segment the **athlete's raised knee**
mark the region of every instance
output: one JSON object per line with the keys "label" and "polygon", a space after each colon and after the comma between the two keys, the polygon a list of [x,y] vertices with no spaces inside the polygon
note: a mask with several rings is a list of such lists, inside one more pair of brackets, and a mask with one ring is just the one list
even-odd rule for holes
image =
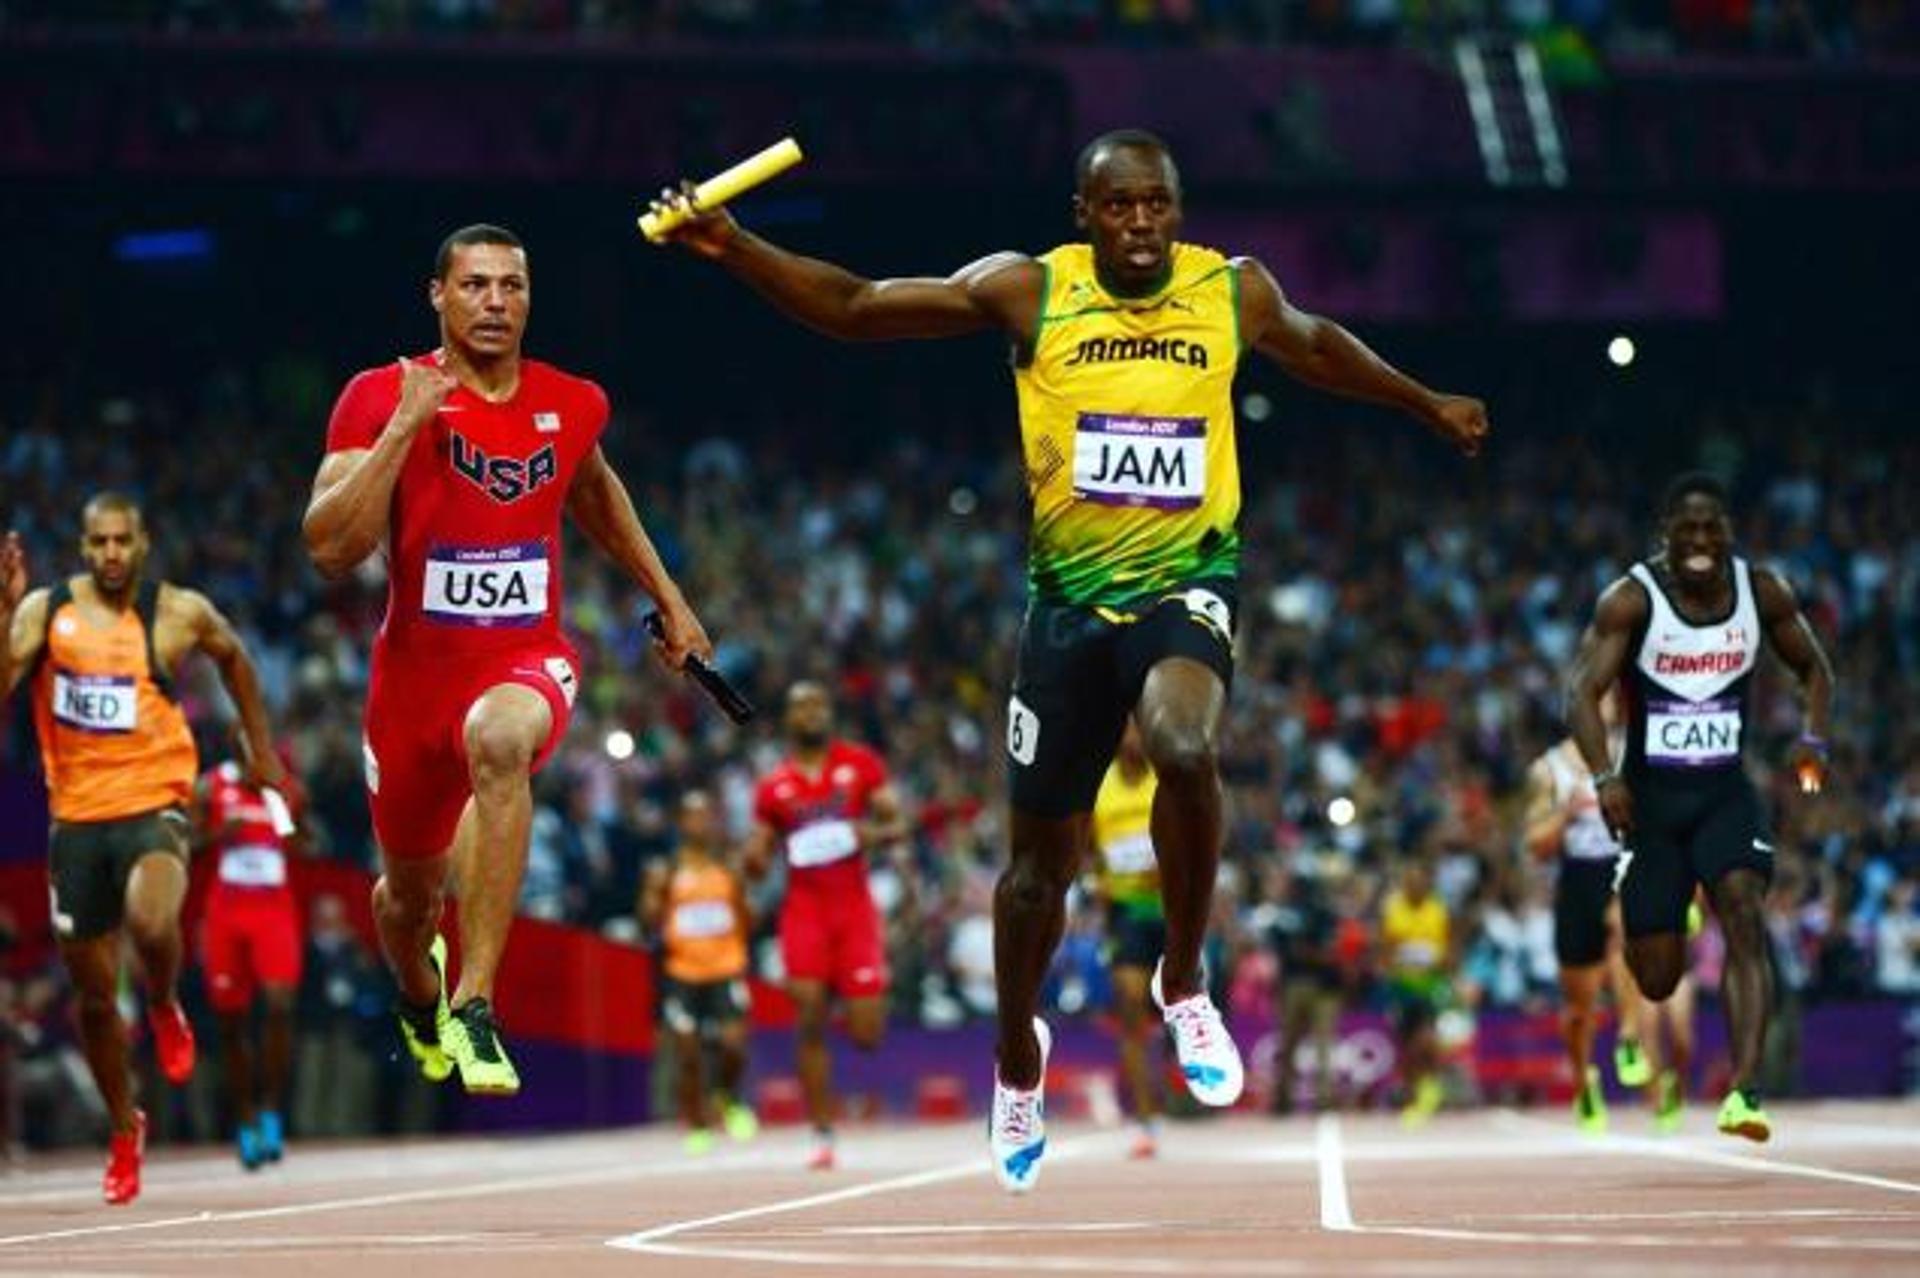
{"label": "athlete's raised knee", "polygon": [[469,716],[464,729],[465,744],[471,768],[477,776],[492,775],[521,775],[529,772],[538,744],[525,721],[506,715],[476,713]]}
{"label": "athlete's raised knee", "polygon": [[1217,775],[1217,741],[1201,724],[1170,724],[1162,722],[1148,726],[1143,735],[1148,758],[1161,781],[1178,784],[1183,781],[1204,780]]}

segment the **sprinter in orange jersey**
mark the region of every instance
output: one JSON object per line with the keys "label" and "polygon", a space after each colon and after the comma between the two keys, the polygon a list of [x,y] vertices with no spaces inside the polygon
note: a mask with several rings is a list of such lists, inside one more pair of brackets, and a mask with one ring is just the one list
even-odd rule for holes
{"label": "sprinter in orange jersey", "polygon": [[146,1117],[133,1103],[125,1026],[115,1004],[124,927],[144,972],[148,1020],[162,1072],[175,1084],[192,1072],[196,1048],[175,990],[183,952],[179,914],[188,884],[188,806],[197,774],[197,754],[186,720],[171,691],[171,674],[191,649],[213,659],[240,715],[254,783],[278,787],[286,778],[273,748],[255,671],[231,625],[198,592],[142,578],[150,543],[140,508],[129,496],[100,492],[84,506],[80,548],[88,572],[29,593],[26,557],[18,535],[9,531],[0,549],[0,690],[9,695],[23,679],[31,679],[31,699],[51,802],[50,870],[54,928],[76,991],[79,1027],[89,1067],[111,1117],[113,1131],[103,1189],[107,1203],[130,1203],[139,1193]]}
{"label": "sprinter in orange jersey", "polygon": [[[672,863],[654,862],[642,888],[641,918],[662,941],[661,1016],[673,1038],[682,1116],[689,1129],[685,1144],[688,1154],[704,1154],[713,1147],[713,1123],[717,1117],[735,1140],[749,1140],[758,1129],[754,1113],[740,1098],[740,1085],[746,1063],[748,938],[751,924],[741,877],[723,858],[712,797],[697,788],[682,796],[678,817],[680,843]],[[710,1044],[717,1054],[717,1097],[707,1095],[702,1057]]]}

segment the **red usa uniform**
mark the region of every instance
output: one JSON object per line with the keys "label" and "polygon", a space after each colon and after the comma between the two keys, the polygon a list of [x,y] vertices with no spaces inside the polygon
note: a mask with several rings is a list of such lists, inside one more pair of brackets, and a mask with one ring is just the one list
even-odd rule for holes
{"label": "red usa uniform", "polygon": [[[392,496],[387,618],[374,645],[365,723],[366,780],[376,835],[388,856],[433,856],[448,848],[470,788],[462,728],[469,709],[483,692],[502,683],[524,684],[548,700],[554,724],[534,766],[541,766],[564,734],[578,681],[578,656],[562,634],[561,519],[574,473],[597,445],[608,416],[608,399],[597,385],[538,361],[522,360],[519,385],[510,400],[493,404],[462,385],[451,392],[437,416],[414,440]],[[328,452],[372,447],[399,402],[401,372],[397,363],[361,372],[348,385],[335,406],[328,432]]]}
{"label": "red usa uniform", "polygon": [[755,816],[779,836],[788,866],[788,886],[780,922],[783,959],[790,979],[821,981],[845,998],[876,996],[885,990],[887,978],[880,920],[868,886],[866,859],[858,841],[856,823],[867,815],[873,793],[887,784],[886,768],[877,754],[861,746],[837,740],[830,743],[818,774],[809,774],[789,758],[760,781],[755,798]]}
{"label": "red usa uniform", "polygon": [[237,764],[226,762],[206,775],[206,825],[213,833],[214,882],[208,893],[200,940],[209,1001],[218,1013],[235,1013],[248,1009],[258,986],[294,987],[300,982],[303,941],[296,900],[289,883],[287,852],[264,792],[246,782]]}

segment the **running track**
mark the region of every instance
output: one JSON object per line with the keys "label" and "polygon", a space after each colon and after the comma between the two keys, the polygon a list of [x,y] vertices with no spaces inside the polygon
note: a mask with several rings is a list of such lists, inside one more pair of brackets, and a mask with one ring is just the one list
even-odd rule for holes
{"label": "running track", "polygon": [[969,1273],[1266,1276],[1332,1273],[1359,1275],[1718,1274],[1920,1273],[1920,1102],[1773,1104],[1778,1136],[1763,1148],[1719,1138],[1700,1109],[1677,1138],[1648,1137],[1642,1111],[1615,1110],[1611,1137],[1577,1137],[1556,1111],[1445,1114],[1415,1133],[1384,1115],[1170,1124],[1157,1162],[1127,1163],[1121,1132],[1059,1123],[1040,1188],[1022,1200],[1005,1197],[986,1174],[979,1125],[851,1127],[842,1132],[842,1169],[830,1175],[800,1171],[801,1137],[788,1129],[690,1161],[665,1127],[558,1137],[294,1148],[284,1166],[247,1177],[221,1152],[155,1152],[140,1203],[112,1211],[99,1204],[94,1156],[36,1161],[0,1177],[0,1273],[385,1276],[457,1271],[465,1278],[527,1273],[721,1278],[863,1272],[899,1276]]}

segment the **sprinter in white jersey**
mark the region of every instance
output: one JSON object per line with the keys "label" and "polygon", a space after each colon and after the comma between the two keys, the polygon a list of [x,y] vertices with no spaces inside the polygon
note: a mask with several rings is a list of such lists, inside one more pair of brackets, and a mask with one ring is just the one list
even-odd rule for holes
{"label": "sprinter in white jersey", "polygon": [[[1806,693],[1804,720],[1793,758],[1804,793],[1816,793],[1824,782],[1832,668],[1785,581],[1732,555],[1726,491],[1711,475],[1688,474],[1673,482],[1663,503],[1662,553],[1637,565],[1603,592],[1574,664],[1570,687],[1569,724],[1589,768],[1605,822],[1625,850],[1616,884],[1621,900],[1628,964],[1644,995],[1657,1002],[1669,997],[1685,973],[1685,917],[1697,883],[1705,888],[1726,939],[1725,997],[1733,1057],[1732,1085],[1718,1115],[1720,1131],[1760,1142],[1770,1138],[1770,1123],[1755,1087],[1772,993],[1762,902],[1772,875],[1773,847],[1758,796],[1743,769],[1749,686],[1764,637]],[[1600,707],[1601,697],[1624,678],[1629,700],[1624,759],[1615,765]]]}
{"label": "sprinter in white jersey", "polygon": [[[1602,984],[1611,984],[1620,1028],[1614,1055],[1616,1072],[1623,1086],[1640,1087],[1651,1079],[1651,1071],[1638,1041],[1642,998],[1626,969],[1618,940],[1619,920],[1612,889],[1620,850],[1602,815],[1587,766],[1572,738],[1563,739],[1536,759],[1528,769],[1523,841],[1535,858],[1556,863],[1554,897],[1555,945],[1563,997],[1561,1030],[1577,1091],[1572,1105],[1578,1126],[1594,1136],[1606,1131],[1607,1113],[1599,1069],[1592,1064]],[[1610,757],[1618,757],[1622,740],[1618,696],[1604,697],[1601,709],[1608,731]]]}

